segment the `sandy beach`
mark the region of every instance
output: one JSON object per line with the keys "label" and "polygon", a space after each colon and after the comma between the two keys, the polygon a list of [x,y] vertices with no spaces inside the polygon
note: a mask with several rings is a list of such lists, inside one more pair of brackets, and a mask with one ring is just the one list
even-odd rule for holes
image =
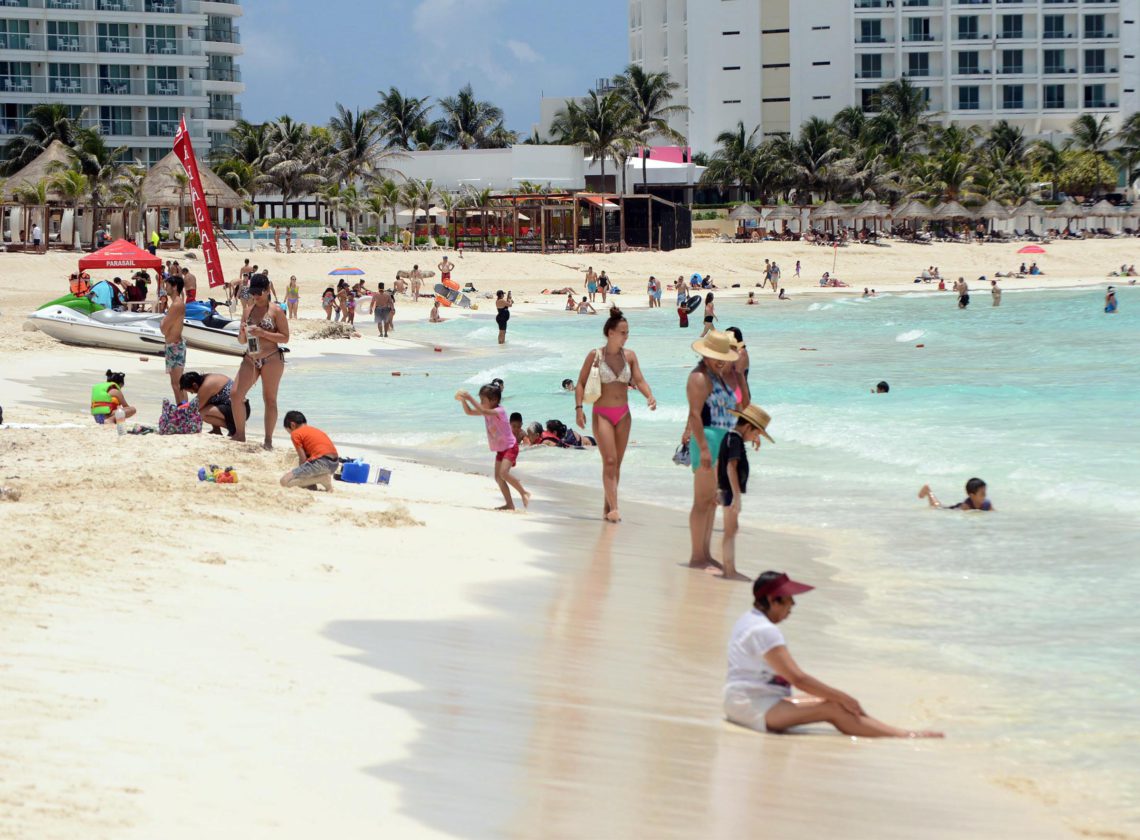
{"label": "sandy beach", "polygon": [[[982,753],[955,740],[955,726],[970,717],[972,686],[949,676],[860,661],[830,627],[832,617],[865,601],[855,570],[841,566],[832,534],[768,528],[759,514],[745,517],[738,556],[761,555],[818,586],[789,628],[798,656],[829,682],[856,687],[864,706],[901,726],[946,728],[945,743],[869,742],[835,735],[761,736],[724,723],[719,705],[727,632],[749,601],[745,589],[678,567],[688,531],[672,511],[630,503],[620,529],[597,522],[598,489],[537,481],[530,514],[497,514],[498,492],[488,476],[371,452],[370,459],[394,470],[391,487],[338,485],[333,495],[282,489],[276,479],[296,461],[282,430],[274,453],[216,438],[121,437],[90,422],[86,395],[106,367],[124,371],[142,422],[153,422],[168,386],[160,359],[67,346],[22,327],[27,312],[64,292],[75,255],[0,255],[0,405],[9,428],[0,428],[0,485],[19,489],[20,501],[1,501],[0,657],[0,837],[78,838],[370,836],[381,830],[394,837],[731,837],[753,830],[759,820],[817,838],[1130,837],[1117,827],[1049,802],[1029,780],[993,780]],[[1017,245],[852,246],[838,250],[794,244],[698,245],[684,252],[605,255],[452,254],[456,279],[486,291],[512,289],[518,318],[538,309],[562,309],[565,295],[543,296],[543,288],[581,287],[585,266],[606,270],[622,289],[621,307],[645,307],[645,279],[710,274],[729,297],[742,297],[760,281],[764,258],[778,260],[788,294],[849,294],[861,288],[938,294],[913,276],[934,264],[949,281],[1017,268]],[[230,280],[246,257],[268,269],[279,294],[292,273],[300,279],[302,320],[295,323],[291,358],[377,354],[386,360],[423,347],[400,338],[382,342],[363,313],[359,339],[308,339],[325,319],[316,309],[330,270],[346,264],[365,269],[369,288],[414,264],[433,269],[443,252],[221,255]],[[1052,243],[1038,260],[1046,276],[1000,281],[1005,290],[1106,285],[1108,272],[1135,260],[1135,240]],[[197,468],[211,463],[235,466],[241,483],[230,487],[197,482]],[[233,373],[237,360],[196,354],[189,367]],[[833,262],[852,289],[821,290],[816,280]],[[428,303],[399,303],[396,320],[427,320]],[[782,305],[765,290],[763,306]]]}

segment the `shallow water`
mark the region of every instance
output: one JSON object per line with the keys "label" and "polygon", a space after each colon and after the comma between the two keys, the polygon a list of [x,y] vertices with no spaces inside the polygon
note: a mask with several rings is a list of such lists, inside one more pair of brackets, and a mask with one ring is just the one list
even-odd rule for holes
{"label": "shallow water", "polygon": [[[1140,828],[1136,795],[1140,774],[1135,762],[1138,634],[1133,612],[1140,590],[1134,560],[1140,540],[1140,450],[1134,445],[1140,375],[1140,293],[1125,287],[1118,315],[1102,314],[1102,290],[1007,293],[998,309],[982,294],[962,313],[951,295],[934,293],[789,302],[751,308],[735,302],[721,306],[722,324],[742,327],[751,354],[753,398],[772,413],[775,443],[755,454],[743,521],[860,535],[832,561],[868,596],[856,611],[837,617],[835,631],[874,658],[889,656],[895,664],[974,676],[978,696],[948,698],[956,738],[974,739],[979,752],[992,753],[994,775],[1015,785],[1021,777],[1037,778],[1048,793],[1082,799],[1111,824]],[[561,315],[513,317],[506,347],[498,347],[490,314],[438,324],[399,324],[399,337],[439,344],[444,352],[294,364],[283,383],[282,410],[296,407],[344,441],[382,445],[477,464],[490,461],[481,421],[463,415],[451,395],[499,376],[506,381],[506,407],[530,420],[573,419],[573,397],[558,390],[561,379],[575,376],[587,351],[601,343],[601,318]],[[686,416],[683,389],[699,327],[679,331],[672,310],[631,312],[631,340],[660,404],[654,414],[633,394],[633,442],[623,470],[623,494],[675,510],[679,522],[687,515],[691,475],[669,461]],[[522,474],[596,485],[600,469],[593,453],[544,450],[522,454]],[[989,516],[930,511],[914,497],[919,486],[928,481],[944,501],[959,502],[966,478],[983,476],[999,514]],[[754,557],[740,565],[751,573],[780,560]],[[889,396],[868,393],[880,378],[892,383]]]}

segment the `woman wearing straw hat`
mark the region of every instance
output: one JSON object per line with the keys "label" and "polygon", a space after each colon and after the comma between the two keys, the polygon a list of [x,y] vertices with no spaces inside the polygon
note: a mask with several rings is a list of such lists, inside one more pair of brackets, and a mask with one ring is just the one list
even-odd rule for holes
{"label": "woman wearing straw hat", "polygon": [[715,468],[723,439],[736,424],[736,417],[730,412],[739,407],[735,394],[724,378],[726,368],[739,359],[739,353],[732,347],[733,339],[729,334],[713,330],[693,343],[692,348],[703,358],[689,375],[686,390],[689,407],[688,428],[686,434],[690,436],[690,463],[694,473],[694,498],[690,515],[691,551],[690,566],[694,568],[721,567],[712,557],[710,545],[717,504],[717,482]]}
{"label": "woman wearing straw hat", "polygon": [[[812,586],[794,581],[784,572],[766,571],[757,577],[753,585],[754,606],[738,620],[732,631],[727,651],[728,667],[723,695],[724,713],[730,722],[762,732],[782,733],[794,727],[814,723],[828,722],[845,735],[861,737],[880,737],[939,738],[943,733],[929,731],[910,731],[891,726],[868,716],[856,699],[802,671],[790,654],[782,633],[776,625],[788,618],[795,603],[794,596],[813,590]],[[811,696],[793,699],[790,694],[793,686]]]}

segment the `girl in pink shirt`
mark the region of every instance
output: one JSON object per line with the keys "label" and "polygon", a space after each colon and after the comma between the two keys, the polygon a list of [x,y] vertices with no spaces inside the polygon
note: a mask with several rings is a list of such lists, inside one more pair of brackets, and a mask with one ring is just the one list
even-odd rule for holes
{"label": "girl in pink shirt", "polygon": [[457,391],[456,398],[461,404],[465,413],[470,416],[483,416],[485,421],[489,447],[496,454],[493,469],[493,474],[506,503],[497,510],[515,510],[511,493],[511,488],[517,491],[521,498],[524,508],[529,504],[530,496],[519,480],[510,474],[511,468],[516,465],[519,451],[519,444],[511,429],[507,413],[501,406],[501,389],[495,385],[486,385],[480,389],[478,402],[466,391]]}

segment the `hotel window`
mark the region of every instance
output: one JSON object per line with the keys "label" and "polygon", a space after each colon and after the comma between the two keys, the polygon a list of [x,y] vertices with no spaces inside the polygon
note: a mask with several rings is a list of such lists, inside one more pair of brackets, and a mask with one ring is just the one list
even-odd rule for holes
{"label": "hotel window", "polygon": [[98,51],[106,53],[126,53],[130,51],[129,30],[129,24],[111,23],[99,23],[97,28],[98,38]]}
{"label": "hotel window", "polygon": [[1104,84],[1084,85],[1084,108],[1107,108],[1107,102],[1105,93],[1106,89]]}
{"label": "hotel window", "polygon": [[47,26],[48,37],[47,42],[47,49],[53,51],[62,51],[77,52],[81,50],[81,42],[79,36],[79,22],[55,21],[48,21]]}
{"label": "hotel window", "polygon": [[1061,84],[1049,84],[1044,86],[1044,109],[1063,109],[1066,107],[1065,102],[1065,87]]}
{"label": "hotel window", "polygon": [[171,25],[148,25],[146,27],[146,53],[151,54],[174,54],[177,45],[175,32],[176,28]]}
{"label": "hotel window", "polygon": [[1024,68],[1023,51],[1019,49],[1006,49],[1002,51],[1001,73],[1006,74],[1020,74],[1024,73]]}
{"label": "hotel window", "polygon": [[1003,14],[1001,17],[1001,37],[1004,39],[1019,39],[1024,38],[1023,15],[1019,14]]}
{"label": "hotel window", "polygon": [[906,75],[912,77],[930,77],[929,53],[922,52],[910,53],[907,56],[907,71]]}
{"label": "hotel window", "polygon": [[178,95],[178,68],[171,66],[153,66],[147,68],[147,79],[148,85],[147,94],[152,95]]}
{"label": "hotel window", "polygon": [[17,49],[31,49],[30,24],[28,20],[0,20],[0,48]]}
{"label": "hotel window", "polygon": [[958,88],[958,110],[978,110],[980,107],[980,99],[979,88],[976,86],[963,86]]}
{"label": "hotel window", "polygon": [[1064,15],[1048,14],[1043,16],[1043,39],[1061,39],[1065,37]]}
{"label": "hotel window", "polygon": [[975,15],[970,15],[957,18],[957,38],[967,40],[973,40],[979,38],[979,18]]}
{"label": "hotel window", "polygon": [[883,43],[885,40],[882,34],[882,24],[881,20],[873,19],[875,20],[860,20],[860,33],[859,42],[864,43]]}
{"label": "hotel window", "polygon": [[148,135],[154,137],[173,136],[178,130],[180,109],[176,107],[148,107]]}
{"label": "hotel window", "polygon": [[1107,69],[1106,64],[1106,51],[1103,49],[1088,49],[1084,51],[1084,74],[1092,74],[1105,73]]}
{"label": "hotel window", "polygon": [[878,112],[880,109],[878,92],[873,89],[864,89],[860,91],[861,97],[861,108],[864,112],[871,113]]}
{"label": "hotel window", "polygon": [[967,51],[965,52],[959,52],[957,56],[957,73],[963,75],[976,75],[980,73],[979,54],[977,51]]}
{"label": "hotel window", "polygon": [[1002,85],[1002,108],[1008,110],[1024,110],[1024,89],[1023,85]]}
{"label": "hotel window", "polygon": [[129,136],[133,134],[131,115],[132,109],[128,106],[100,106],[100,130],[105,135]]}
{"label": "hotel window", "polygon": [[904,40],[914,42],[924,42],[933,40],[930,31],[930,18],[909,18],[907,21],[907,33]]}
{"label": "hotel window", "polygon": [[30,62],[0,62],[0,89],[7,91],[28,92],[32,91],[32,66]]}
{"label": "hotel window", "polygon": [[1065,72],[1064,50],[1058,49],[1047,49],[1043,51],[1043,65],[1044,73],[1049,74],[1056,74]]}
{"label": "hotel window", "polygon": [[99,90],[100,94],[121,95],[130,95],[131,65],[104,65],[99,65]]}
{"label": "hotel window", "polygon": [[860,56],[861,66],[859,78],[874,79],[882,78],[882,54],[864,54]]}
{"label": "hotel window", "polygon": [[49,90],[54,93],[81,93],[81,66],[76,63],[49,63]]}
{"label": "hotel window", "polygon": [[1084,16],[1084,38],[1106,38],[1105,14],[1088,14]]}

